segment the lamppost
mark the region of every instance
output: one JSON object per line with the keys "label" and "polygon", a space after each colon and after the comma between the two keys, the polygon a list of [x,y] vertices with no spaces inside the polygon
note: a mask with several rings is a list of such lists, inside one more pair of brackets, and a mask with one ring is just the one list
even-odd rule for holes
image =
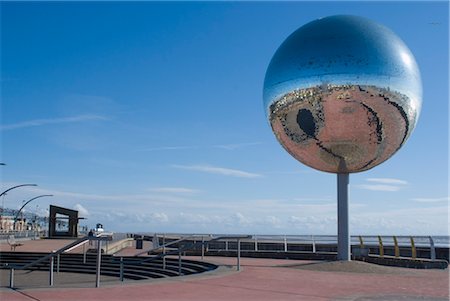
{"label": "lamppost", "polygon": [[54,195],[41,195],[34,197],[25,202],[22,206],[18,211],[14,219],[14,228],[15,228],[18,217],[20,213],[27,204],[34,200],[38,198],[45,197],[51,197]]}
{"label": "lamppost", "polygon": [[[10,188],[9,188],[1,193],[0,196],[1,197],[6,195],[6,193],[14,189],[25,186],[37,186],[37,184],[21,184],[19,185],[14,186]],[[4,208],[4,199],[2,199],[2,214],[3,216]]]}

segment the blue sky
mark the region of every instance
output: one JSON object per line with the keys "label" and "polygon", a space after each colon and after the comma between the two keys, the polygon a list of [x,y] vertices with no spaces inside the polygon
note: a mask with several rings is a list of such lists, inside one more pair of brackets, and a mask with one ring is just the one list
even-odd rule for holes
{"label": "blue sky", "polygon": [[1,2],[1,160],[8,165],[2,167],[2,189],[24,183],[35,183],[40,186],[12,190],[2,201],[5,207],[18,208],[26,200],[40,194],[54,194],[52,198],[41,198],[28,205],[27,210],[44,213],[50,203],[80,210],[87,219],[83,222],[92,227],[98,222],[115,231],[277,234],[336,234],[336,175],[314,171],[294,160],[277,142],[266,119],[262,102],[262,89],[265,71],[274,52],[286,37],[299,27],[317,18],[338,14],[351,14],[366,17],[383,24],[397,33],[413,52],[421,70],[423,85],[423,106],[418,125],[406,145],[391,159],[369,171],[350,176],[351,234],[448,234],[448,148],[449,144],[448,101],[449,6],[446,2],[404,2],[129,2]]}

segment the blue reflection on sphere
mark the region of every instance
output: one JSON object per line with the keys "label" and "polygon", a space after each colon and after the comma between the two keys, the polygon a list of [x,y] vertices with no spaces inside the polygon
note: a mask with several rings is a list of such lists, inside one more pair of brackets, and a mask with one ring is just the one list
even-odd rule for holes
{"label": "blue reflection on sphere", "polygon": [[308,166],[324,171],[337,173],[357,172],[369,169],[383,162],[393,155],[405,142],[416,125],[421,105],[421,82],[419,69],[412,54],[405,44],[388,28],[362,17],[337,15],[319,19],[304,25],[289,36],[276,51],[267,69],[264,84],[264,104],[267,116],[278,140],[289,153]]}

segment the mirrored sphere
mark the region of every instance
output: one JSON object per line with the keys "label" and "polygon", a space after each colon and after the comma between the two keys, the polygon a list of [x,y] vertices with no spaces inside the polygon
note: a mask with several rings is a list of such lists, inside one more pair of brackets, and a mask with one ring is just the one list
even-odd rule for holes
{"label": "mirrored sphere", "polygon": [[266,113],[276,138],[291,155],[301,162],[318,170],[335,173],[351,173],[367,170],[385,161],[401,148],[408,138],[416,125],[421,106],[422,89],[419,69],[413,55],[404,43],[388,28],[365,18],[339,15],[323,18],[304,25],[289,36],[276,51],[267,69],[264,84],[264,104]]}

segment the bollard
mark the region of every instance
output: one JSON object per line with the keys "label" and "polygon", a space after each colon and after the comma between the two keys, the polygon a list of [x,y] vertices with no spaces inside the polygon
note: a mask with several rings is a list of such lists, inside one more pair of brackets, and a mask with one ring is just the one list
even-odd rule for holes
{"label": "bollard", "polygon": [[384,249],[382,240],[381,236],[378,236],[379,246],[379,255],[382,259],[384,256]]}
{"label": "bollard", "polygon": [[411,235],[410,239],[411,243],[411,256],[413,260],[415,260],[417,256],[416,248],[415,246],[414,239]]}
{"label": "bollard", "polygon": [[400,255],[399,247],[398,243],[397,238],[396,236],[393,236],[394,244],[395,257],[398,258]]}
{"label": "bollard", "polygon": [[433,238],[430,236],[429,238],[430,242],[430,259],[433,261],[437,260],[436,259],[436,251]]}

